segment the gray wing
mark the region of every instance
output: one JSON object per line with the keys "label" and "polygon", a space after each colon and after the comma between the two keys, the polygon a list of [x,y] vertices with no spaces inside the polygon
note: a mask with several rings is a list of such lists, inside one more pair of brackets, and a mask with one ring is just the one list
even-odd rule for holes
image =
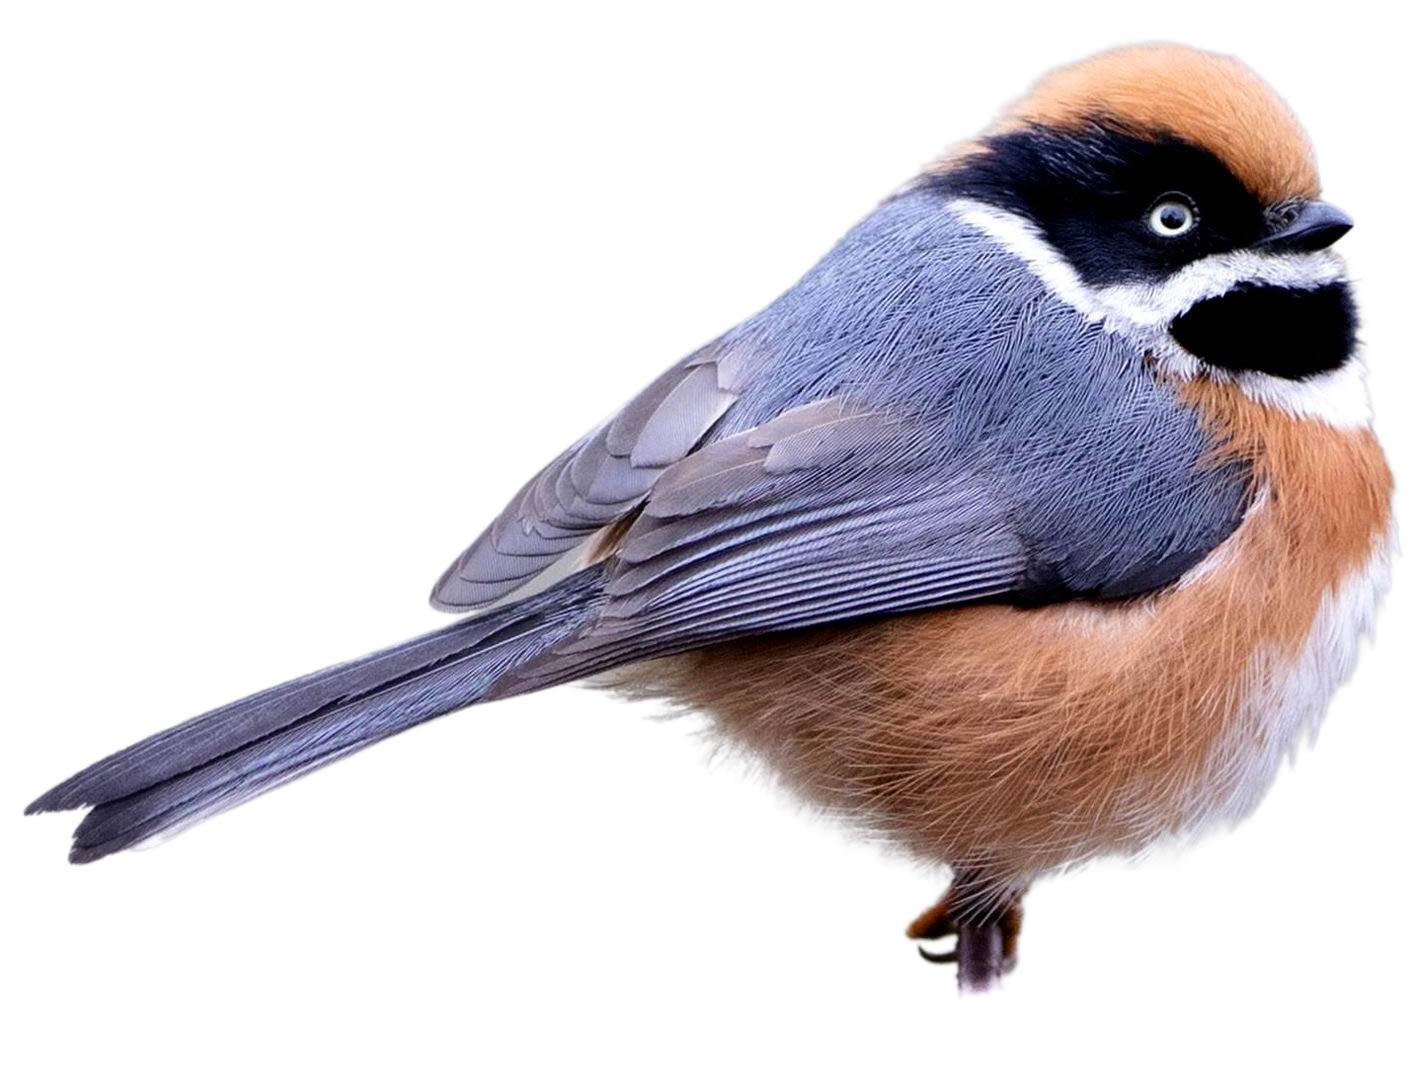
{"label": "gray wing", "polygon": [[743,363],[735,352],[715,343],[684,360],[658,378],[608,422],[571,447],[536,475],[478,538],[445,572],[432,591],[432,604],[441,610],[464,611],[491,605],[541,577],[571,551],[578,551],[599,531],[619,519],[644,500],[662,472],[692,450],[736,400]]}
{"label": "gray wing", "polygon": [[741,635],[989,599],[1036,602],[1135,595],[1171,582],[1230,534],[1242,514],[1246,474],[1234,464],[1206,465],[1211,446],[1193,412],[1143,364],[1139,353],[1053,297],[1020,263],[959,222],[934,193],[916,192],[883,205],[776,304],[669,372],[612,421],[547,467],[449,574],[437,601],[500,597],[605,525],[623,518],[628,527],[609,561],[603,609],[587,628],[530,668],[528,680],[543,683]]}

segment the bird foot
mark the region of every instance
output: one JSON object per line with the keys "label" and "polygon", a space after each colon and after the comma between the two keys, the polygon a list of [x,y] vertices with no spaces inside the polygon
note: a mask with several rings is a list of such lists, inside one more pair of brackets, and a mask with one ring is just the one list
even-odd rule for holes
{"label": "bird foot", "polygon": [[[965,883],[954,882],[937,902],[918,916],[907,928],[907,937],[921,942],[956,937],[955,947],[945,951],[932,951],[919,945],[918,952],[928,963],[957,963],[959,988],[975,992],[990,988],[1015,967],[1023,913],[1020,896],[1000,906],[988,906],[970,894]],[[958,902],[975,906],[966,910],[958,910]]]}

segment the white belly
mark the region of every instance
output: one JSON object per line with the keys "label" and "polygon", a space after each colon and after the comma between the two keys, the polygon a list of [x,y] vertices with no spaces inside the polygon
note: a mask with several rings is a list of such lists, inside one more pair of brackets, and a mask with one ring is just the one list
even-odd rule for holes
{"label": "white belly", "polygon": [[1312,742],[1334,693],[1353,672],[1361,641],[1371,633],[1376,610],[1388,585],[1393,538],[1384,538],[1364,566],[1325,595],[1308,635],[1299,651],[1262,650],[1254,657],[1245,679],[1246,701],[1242,716],[1220,742],[1205,780],[1190,788],[1189,812],[1199,815],[1190,831],[1238,822],[1252,812],[1264,796],[1283,762],[1293,758],[1302,740]]}

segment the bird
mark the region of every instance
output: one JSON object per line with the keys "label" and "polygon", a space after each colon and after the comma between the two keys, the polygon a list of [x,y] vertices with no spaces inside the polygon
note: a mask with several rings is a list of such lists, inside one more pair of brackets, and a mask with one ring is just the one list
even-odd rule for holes
{"label": "bird", "polygon": [[768,767],[782,784],[853,830],[946,870],[948,890],[906,930],[927,960],[955,963],[962,990],[990,989],[1018,962],[1024,895],[1035,881],[1104,856],[1137,856],[1159,843],[1230,826],[1254,811],[1287,758],[1316,732],[1334,690],[1348,677],[1389,577],[1394,537],[1391,470],[1373,431],[1354,293],[1337,243],[1353,221],[1325,199],[1308,135],[1278,93],[1238,59],[1175,43],[1116,47],[1046,73],[980,132],[953,145],[879,204],[773,303],[666,369],[630,402],[539,470],[435,584],[432,605],[463,616],[445,628],[250,696],[153,735],[86,768],[33,801],[29,813],[90,808],[75,829],[70,861],[83,864],[193,824],[392,735],[458,709],[585,679],[621,697],[658,700],[706,718],[719,739]]}

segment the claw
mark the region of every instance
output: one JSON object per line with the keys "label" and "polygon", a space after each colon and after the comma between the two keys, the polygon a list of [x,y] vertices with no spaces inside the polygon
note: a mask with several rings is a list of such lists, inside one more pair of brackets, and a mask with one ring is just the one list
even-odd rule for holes
{"label": "claw", "polygon": [[[936,904],[918,916],[907,929],[907,936],[919,942],[917,951],[922,959],[933,964],[958,964],[958,986],[964,990],[981,990],[994,986],[1015,964],[1022,914],[1019,894],[999,904],[993,902],[980,914],[969,915],[958,910],[958,900],[976,905],[978,892],[986,889],[967,880],[948,889]],[[955,937],[954,946],[946,951],[930,951],[922,942]]]}
{"label": "claw", "polygon": [[937,964],[946,964],[958,962],[958,954],[955,947],[945,952],[931,952],[919,944],[917,950],[919,955],[927,962]]}

